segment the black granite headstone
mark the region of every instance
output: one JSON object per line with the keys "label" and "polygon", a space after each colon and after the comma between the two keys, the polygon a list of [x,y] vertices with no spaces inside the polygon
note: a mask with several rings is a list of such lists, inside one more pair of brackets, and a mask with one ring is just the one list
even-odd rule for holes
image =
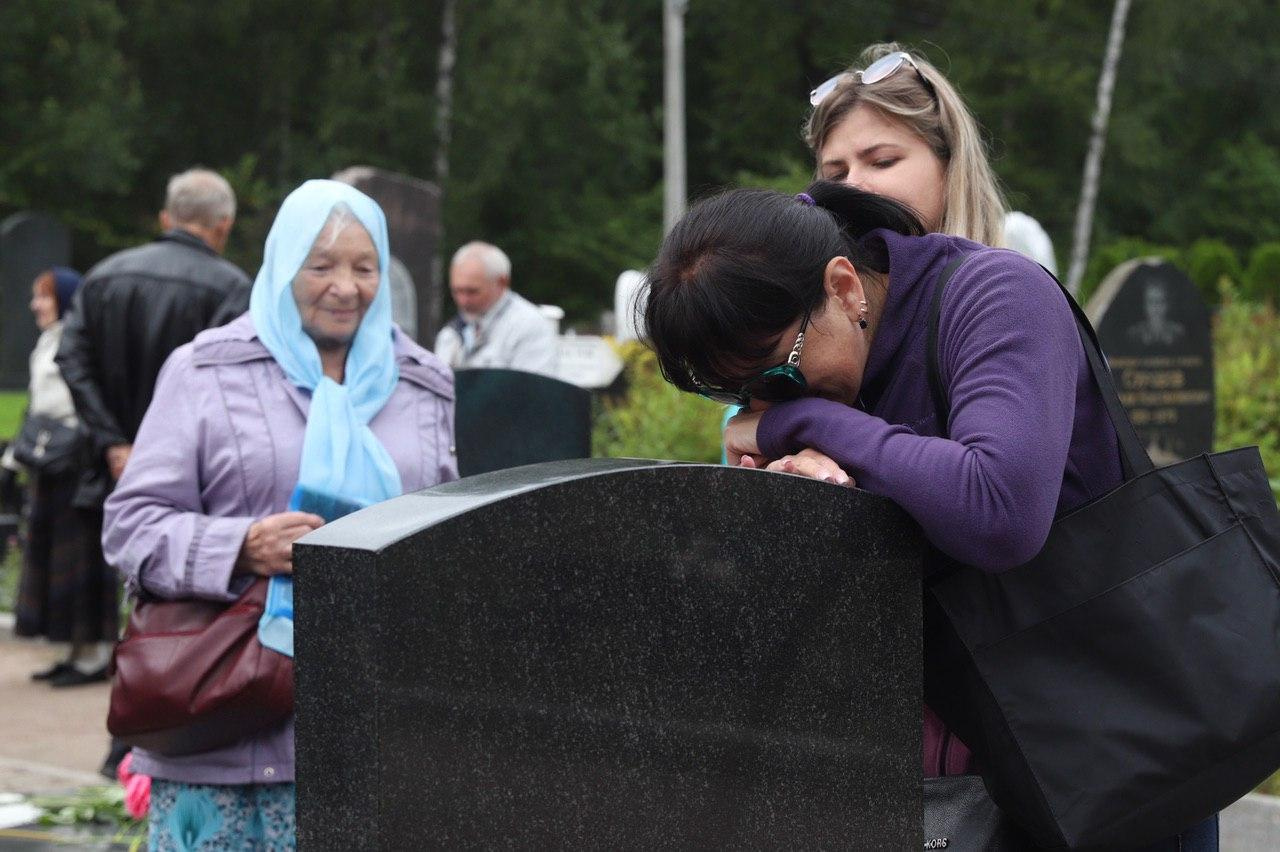
{"label": "black granite headstone", "polygon": [[70,236],[66,228],[51,216],[33,212],[21,212],[6,218],[0,225],[0,390],[25,390],[28,385],[28,359],[39,333],[28,307],[31,299],[31,286],[37,274],[56,265],[68,265],[70,256]]}
{"label": "black granite headstone", "polygon": [[1213,359],[1209,311],[1197,288],[1185,274],[1166,261],[1154,258],[1128,261],[1111,271],[1085,309],[1094,325],[1113,372],[1122,401],[1156,465],[1165,465],[1213,450],[1215,416]]}
{"label": "black granite headstone", "polygon": [[455,434],[459,473],[464,477],[533,463],[589,457],[591,453],[591,410],[590,391],[547,376],[514,370],[479,368],[458,370],[455,374],[456,408]]}
{"label": "black granite headstone", "polygon": [[441,232],[441,190],[433,183],[406,175],[367,166],[354,166],[335,173],[334,179],[350,184],[371,197],[381,206],[387,218],[389,242],[393,255],[402,262],[415,286],[417,303],[416,318],[417,340],[430,347],[442,323],[443,286],[438,255]]}
{"label": "black granite headstone", "polygon": [[784,848],[921,849],[921,541],[917,527],[885,498],[797,477],[726,467],[598,458],[538,465],[466,479],[388,501],[323,527],[295,546],[298,803],[298,842],[306,850],[501,848]]}

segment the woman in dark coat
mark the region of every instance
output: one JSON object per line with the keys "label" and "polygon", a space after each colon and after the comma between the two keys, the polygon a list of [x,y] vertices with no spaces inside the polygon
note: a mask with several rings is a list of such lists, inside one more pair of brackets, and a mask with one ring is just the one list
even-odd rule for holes
{"label": "woman in dark coat", "polygon": [[[100,541],[101,513],[71,506],[81,472],[80,453],[75,449],[60,462],[48,457],[50,464],[6,455],[6,466],[26,466],[30,497],[27,540],[15,609],[15,634],[27,637],[43,637],[64,647],[60,660],[31,676],[60,687],[105,681],[111,648],[116,638],[118,611],[116,583],[103,558]],[[28,421],[35,417],[52,429],[80,430],[72,399],[54,361],[62,334],[62,318],[81,282],[79,273],[59,266],[41,274],[35,279],[30,307],[41,333],[30,357]],[[44,453],[51,445],[42,446],[38,431],[28,429],[28,434],[36,434],[37,452]]]}

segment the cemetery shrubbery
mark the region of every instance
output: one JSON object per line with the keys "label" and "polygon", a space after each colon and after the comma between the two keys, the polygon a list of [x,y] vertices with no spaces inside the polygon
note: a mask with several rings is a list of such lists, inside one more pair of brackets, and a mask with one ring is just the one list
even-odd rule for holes
{"label": "cemetery shrubbery", "polygon": [[1183,260],[1183,251],[1172,246],[1157,244],[1141,238],[1127,237],[1100,246],[1091,256],[1077,296],[1077,301],[1083,306],[1111,271],[1121,264],[1132,259],[1148,257],[1160,257],[1180,267],[1185,267]]}
{"label": "cemetery shrubbery", "polygon": [[1272,486],[1280,498],[1280,346],[1280,317],[1274,304],[1256,304],[1236,298],[1229,286],[1215,322],[1214,335],[1217,416],[1215,441],[1219,449],[1257,444],[1260,448],[1265,465],[1272,478]]}
{"label": "cemetery shrubbery", "polygon": [[1236,252],[1221,239],[1203,238],[1196,241],[1186,253],[1185,266],[1187,274],[1195,284],[1206,302],[1211,305],[1218,305],[1221,299],[1220,286],[1223,278],[1233,281],[1241,281],[1242,267]]}
{"label": "cemetery shrubbery", "polygon": [[1255,302],[1268,302],[1274,306],[1280,304],[1280,242],[1267,242],[1257,246],[1251,254],[1249,264],[1243,274],[1243,291],[1246,297]]}
{"label": "cemetery shrubbery", "polygon": [[1108,274],[1118,265],[1134,258],[1160,257],[1182,268],[1196,285],[1209,305],[1218,306],[1224,284],[1235,286],[1237,300],[1280,304],[1280,242],[1261,242],[1249,253],[1247,265],[1242,264],[1241,256],[1226,242],[1217,238],[1200,238],[1185,249],[1151,242],[1141,238],[1127,237],[1102,245],[1093,254],[1081,283],[1078,302],[1085,304]]}
{"label": "cemetery shrubbery", "polygon": [[625,396],[603,400],[593,427],[593,453],[599,457],[638,457],[714,463],[720,461],[720,426],[725,407],[705,399],[679,391],[663,379],[653,352],[639,342],[629,341],[616,347],[624,362]]}

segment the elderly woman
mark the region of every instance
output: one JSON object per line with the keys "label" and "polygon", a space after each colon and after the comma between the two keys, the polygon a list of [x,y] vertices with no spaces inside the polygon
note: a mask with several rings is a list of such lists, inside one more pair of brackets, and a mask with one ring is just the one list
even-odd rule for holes
{"label": "elderly woman", "polygon": [[[126,576],[130,588],[163,599],[194,598],[231,602],[258,576],[272,577],[272,598],[290,573],[292,542],[325,521],[319,514],[288,510],[292,499],[304,508],[362,505],[457,478],[452,450],[453,391],[450,371],[392,325],[388,279],[389,250],[384,214],[373,200],[342,183],[313,179],[286,198],[271,229],[247,314],[175,351],[165,365],[122,480],[106,504],[105,552]],[[135,749],[134,771],[152,776],[151,848],[170,849],[181,843],[200,848],[292,848],[294,844],[294,731],[292,720],[215,751],[174,758]],[[291,654],[292,633],[272,630],[263,643]]]}
{"label": "elderly woman", "polygon": [[[669,233],[650,272],[645,324],[665,377],[681,389],[748,408],[728,423],[724,442],[731,462],[860,486],[893,499],[917,521],[931,543],[951,559],[992,572],[1027,563],[1044,545],[1055,517],[1113,489],[1123,481],[1118,439],[1090,370],[1071,309],[1055,280],[1033,262],[1009,250],[989,248],[961,238],[929,233],[902,204],[840,184],[820,181],[796,197],[758,190],[735,190],[695,205]],[[926,712],[923,773],[932,777],[976,771],[970,754],[934,714]],[[940,423],[929,381],[928,323],[943,273],[959,261],[940,299],[935,364],[951,412]],[[1211,819],[1158,849],[1216,849],[1216,822]]]}

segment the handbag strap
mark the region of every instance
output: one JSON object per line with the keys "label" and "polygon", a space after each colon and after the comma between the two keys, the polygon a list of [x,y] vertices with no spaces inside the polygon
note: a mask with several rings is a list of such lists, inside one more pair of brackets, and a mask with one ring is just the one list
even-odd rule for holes
{"label": "handbag strap", "polygon": [[[1124,479],[1127,481],[1155,469],[1142,441],[1138,436],[1118,395],[1112,375],[1108,367],[1095,331],[1084,312],[1073,297],[1052,272],[1041,267],[1056,282],[1071,308],[1089,365],[1091,375],[1099,391],[1109,418],[1117,435]],[[929,385],[941,434],[948,435],[949,401],[940,376],[938,353],[938,333],[942,300],[946,287],[957,270],[972,254],[963,254],[950,262],[940,274],[936,285],[930,312],[927,339],[927,364]]]}

